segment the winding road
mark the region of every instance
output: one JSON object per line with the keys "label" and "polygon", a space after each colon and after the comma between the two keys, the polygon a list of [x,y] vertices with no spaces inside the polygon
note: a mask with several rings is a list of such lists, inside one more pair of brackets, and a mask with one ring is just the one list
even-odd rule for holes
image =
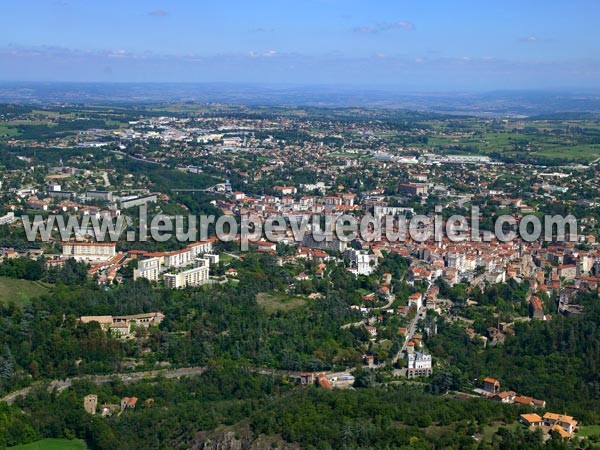
{"label": "winding road", "polygon": [[[47,389],[49,393],[56,389],[59,392],[72,386],[74,382],[86,380],[98,385],[116,381],[128,383],[151,379],[158,377],[171,378],[176,378],[200,375],[208,369],[204,366],[192,366],[173,369],[163,369],[125,373],[116,373],[105,375],[88,375],[72,377],[62,380],[53,380],[49,383]],[[301,372],[296,372],[267,368],[248,367],[248,370],[261,375],[299,375]],[[26,387],[12,392],[4,396],[1,400],[9,404],[14,403],[16,399],[22,396],[26,396],[33,388],[41,385]],[[328,374],[327,371],[322,373]]]}

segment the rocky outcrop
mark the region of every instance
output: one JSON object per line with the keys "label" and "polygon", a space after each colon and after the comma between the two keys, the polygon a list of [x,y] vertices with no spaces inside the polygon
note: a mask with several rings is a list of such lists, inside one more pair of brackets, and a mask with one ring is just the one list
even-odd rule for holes
{"label": "rocky outcrop", "polygon": [[297,444],[293,444],[286,442],[278,435],[270,436],[263,435],[255,436],[249,426],[234,426],[208,431],[198,432],[188,448],[191,450],[273,450],[277,449],[284,450],[297,450],[301,447]]}

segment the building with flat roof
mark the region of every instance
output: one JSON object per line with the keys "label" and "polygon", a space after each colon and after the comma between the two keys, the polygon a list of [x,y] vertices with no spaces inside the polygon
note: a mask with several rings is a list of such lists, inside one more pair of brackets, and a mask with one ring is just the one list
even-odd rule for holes
{"label": "building with flat roof", "polygon": [[144,278],[153,281],[158,281],[161,270],[161,261],[159,257],[153,257],[145,259],[140,259],[138,262],[138,268],[134,270],[133,276],[135,281],[140,278]]}
{"label": "building with flat roof", "polygon": [[113,192],[109,191],[102,191],[90,190],[92,191],[87,191],[86,196],[86,198],[91,199],[108,201],[109,202],[113,201]]}
{"label": "building with flat roof", "polygon": [[168,273],[163,275],[163,280],[168,287],[174,289],[191,286],[196,286],[204,284],[209,281],[209,263],[208,259],[197,258],[195,263],[195,267],[193,268],[176,273]]}
{"label": "building with flat roof", "polygon": [[73,258],[79,261],[90,262],[107,261],[113,258],[116,254],[116,243],[88,242],[65,241],[62,245],[62,256],[65,258]]}
{"label": "building with flat roof", "polygon": [[16,221],[17,219],[15,216],[14,212],[11,211],[2,216],[0,216],[0,225],[3,225],[12,223]]}
{"label": "building with flat roof", "polygon": [[405,183],[399,185],[399,191],[411,195],[426,195],[428,191],[428,185],[420,183]]}
{"label": "building with flat roof", "polygon": [[150,203],[156,203],[158,198],[157,199],[157,195],[147,195],[149,196],[137,197],[138,196],[132,197],[122,197],[120,203],[120,207],[123,209],[131,208],[132,207],[144,205]]}

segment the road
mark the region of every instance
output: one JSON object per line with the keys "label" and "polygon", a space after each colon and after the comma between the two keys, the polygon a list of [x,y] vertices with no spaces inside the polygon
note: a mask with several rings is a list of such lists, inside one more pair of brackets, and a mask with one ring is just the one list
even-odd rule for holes
{"label": "road", "polygon": [[419,320],[424,319],[426,312],[426,307],[422,307],[416,312],[415,316],[410,323],[406,337],[404,342],[401,348],[392,360],[392,364],[395,364],[400,358],[401,354],[405,352],[407,348],[409,342],[411,341],[412,337],[416,331],[417,324]]}
{"label": "road", "polygon": [[[178,378],[184,376],[192,376],[202,374],[206,369],[206,367],[187,367],[175,369],[165,369],[146,371],[127,373],[118,373],[106,375],[90,375],[71,377],[64,380],[55,380],[51,381],[48,387],[48,391],[58,390],[59,392],[72,386],[75,381],[87,380],[99,385],[118,380],[126,383],[139,381],[150,378],[161,376],[165,378]],[[31,391],[32,387],[28,387],[12,392],[1,399],[10,404],[14,402],[18,397],[26,395]]]}
{"label": "road", "polygon": [[394,294],[391,294],[387,297],[389,297],[388,302],[387,304],[381,307],[370,308],[369,311],[384,310],[389,309],[396,299]]}
{"label": "road", "polygon": [[[385,306],[371,308],[367,308],[367,312],[364,314],[370,314],[368,313],[384,310],[389,309],[395,300],[395,295],[391,294],[389,297],[388,301]],[[349,323],[345,324],[340,327],[341,329],[345,329],[353,327],[359,327],[364,325],[368,323],[368,319],[363,319],[357,322]]]}
{"label": "road", "polygon": [[[417,324],[419,320],[424,320],[426,316],[427,310],[425,306],[421,306],[421,308],[417,310],[415,316],[410,323],[407,334],[406,338],[401,348],[392,360],[392,364],[395,364],[403,353],[406,352],[408,344],[412,339],[412,337],[416,331]],[[426,299],[431,288],[431,284],[427,291],[422,297]]]}
{"label": "road", "polygon": [[[49,393],[56,389],[59,392],[72,386],[74,382],[86,380],[98,385],[100,385],[118,380],[124,383],[130,383],[158,377],[163,377],[168,379],[200,375],[208,369],[204,366],[192,366],[174,369],[163,369],[126,373],[116,373],[105,375],[88,375],[72,377],[62,380],[53,380],[49,383],[47,389]],[[294,375],[299,376],[301,372],[288,371],[269,368],[251,367],[246,367],[250,371],[262,375],[271,376]],[[35,387],[31,386],[9,393],[0,400],[12,404],[18,397],[25,396]],[[329,376],[332,373],[324,371],[323,373]]]}
{"label": "road", "polygon": [[355,327],[359,327],[367,324],[367,319],[362,319],[361,321],[350,323],[345,324],[340,327],[342,329],[352,328]]}
{"label": "road", "polygon": [[158,161],[151,160],[138,157],[135,156],[121,151],[116,150],[112,150],[113,153],[128,157],[139,162],[141,162],[158,165],[165,166],[165,164]]}

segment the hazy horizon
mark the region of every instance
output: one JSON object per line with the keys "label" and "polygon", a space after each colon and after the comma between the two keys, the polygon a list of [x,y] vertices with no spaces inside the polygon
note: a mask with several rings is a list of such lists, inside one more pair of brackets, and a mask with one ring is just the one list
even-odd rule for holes
{"label": "hazy horizon", "polygon": [[77,0],[45,2],[40,0],[23,1],[9,0],[3,3],[4,24],[0,33],[0,80],[34,82],[177,82],[288,83],[309,85],[338,84],[354,86],[398,86],[407,91],[489,91],[509,89],[600,89],[600,60],[597,54],[600,38],[596,25],[600,4],[592,1],[520,2],[512,0],[482,4],[471,0],[427,3],[385,0],[369,4],[356,0],[310,0],[300,3],[267,1],[251,2],[236,1],[213,3],[144,1],[94,3]]}
{"label": "hazy horizon", "polygon": [[250,81],[136,81],[89,80],[84,81],[70,80],[39,80],[0,79],[0,86],[13,85],[31,86],[42,85],[54,86],[63,85],[71,85],[78,86],[91,85],[107,86],[111,85],[120,86],[168,85],[179,86],[224,86],[247,87],[276,88],[313,88],[339,90],[360,88],[372,91],[391,92],[402,94],[463,94],[467,95],[476,94],[509,93],[552,93],[576,95],[581,94],[600,94],[600,87],[588,87],[561,85],[542,87],[505,88],[501,87],[495,88],[449,88],[445,89],[439,88],[419,88],[398,84],[341,83],[327,82],[296,82],[276,81],[272,82]]}

